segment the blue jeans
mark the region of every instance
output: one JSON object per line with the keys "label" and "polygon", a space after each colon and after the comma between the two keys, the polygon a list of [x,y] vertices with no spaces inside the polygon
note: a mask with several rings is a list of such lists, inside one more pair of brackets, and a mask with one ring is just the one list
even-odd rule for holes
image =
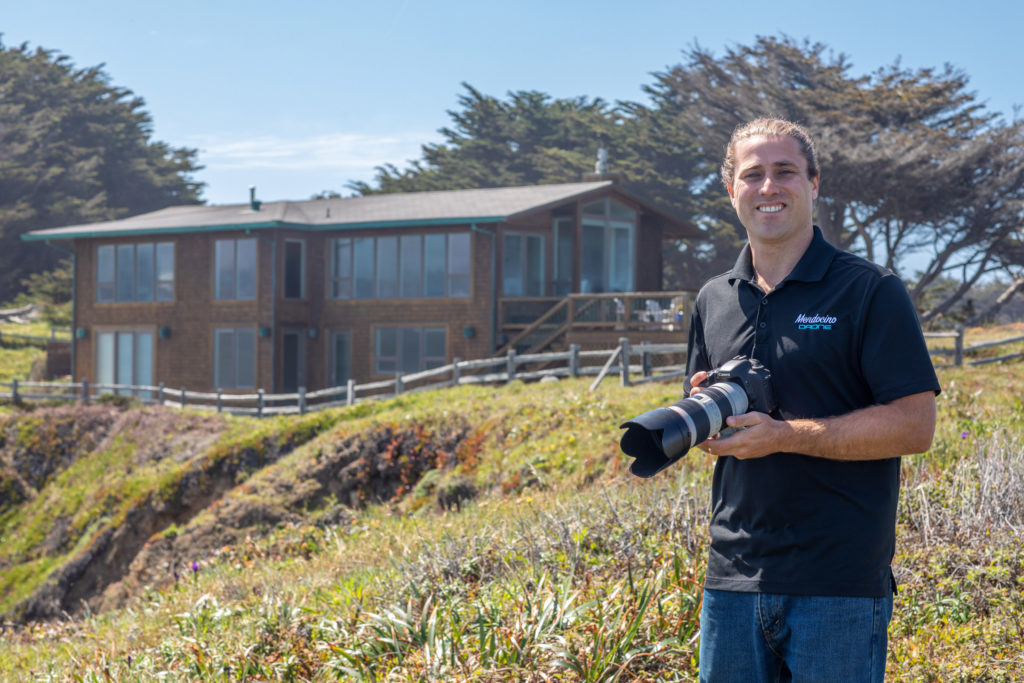
{"label": "blue jeans", "polygon": [[867,598],[801,596],[731,592],[705,589],[701,612],[700,681],[706,683],[771,683],[785,681],[840,681],[845,683],[880,682],[884,679],[887,645],[887,630],[893,607],[892,596],[877,599]]}

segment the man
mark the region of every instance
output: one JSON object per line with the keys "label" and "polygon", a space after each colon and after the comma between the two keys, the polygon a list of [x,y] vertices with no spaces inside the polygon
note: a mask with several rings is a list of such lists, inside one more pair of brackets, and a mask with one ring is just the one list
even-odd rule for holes
{"label": "man", "polygon": [[770,371],[778,409],[771,415],[753,412],[728,418],[727,426],[741,428],[731,435],[706,441],[701,447],[717,457],[712,486],[711,542],[701,618],[700,680],[717,683],[763,681],[881,681],[884,676],[888,626],[895,583],[891,573],[901,456],[929,449],[936,421],[935,394],[940,390],[912,304],[902,282],[889,271],[829,245],[811,219],[821,180],[813,144],[804,128],[780,119],[758,119],[736,129],[728,146],[721,176],[749,240],[731,271],[708,281],[698,295],[691,319],[688,373],[694,394],[712,369],[737,356],[758,358]]}

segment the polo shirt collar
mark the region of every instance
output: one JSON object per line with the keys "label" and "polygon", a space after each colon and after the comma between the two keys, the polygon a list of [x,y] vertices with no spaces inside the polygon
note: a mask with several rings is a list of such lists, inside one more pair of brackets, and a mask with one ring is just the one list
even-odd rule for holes
{"label": "polo shirt collar", "polygon": [[[825,240],[819,227],[815,225],[812,241],[797,264],[783,282],[794,280],[798,281],[811,282],[819,281],[823,279],[837,252],[836,248]],[[749,282],[753,282],[756,276],[753,266],[749,241],[742,249],[729,276],[730,280],[740,279]]]}

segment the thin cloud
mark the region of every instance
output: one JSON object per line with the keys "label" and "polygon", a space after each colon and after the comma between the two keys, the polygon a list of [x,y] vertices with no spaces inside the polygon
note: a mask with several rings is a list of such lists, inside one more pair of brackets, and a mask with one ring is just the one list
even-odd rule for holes
{"label": "thin cloud", "polygon": [[391,163],[401,166],[420,155],[422,145],[436,136],[420,134],[407,134],[391,136],[381,136],[346,134],[326,134],[302,138],[288,138],[276,136],[265,136],[233,139],[227,136],[203,136],[194,138],[185,144],[198,148],[200,161],[209,169],[228,170],[267,169],[303,171],[349,171]]}

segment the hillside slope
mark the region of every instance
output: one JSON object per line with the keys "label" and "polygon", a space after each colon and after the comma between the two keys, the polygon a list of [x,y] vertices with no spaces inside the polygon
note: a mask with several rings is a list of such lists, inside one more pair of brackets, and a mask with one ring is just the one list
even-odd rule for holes
{"label": "hillside slope", "polygon": [[[695,673],[711,460],[699,450],[649,481],[631,477],[617,445],[622,419],[678,399],[678,385],[621,388],[608,381],[592,394],[582,381],[424,392],[299,418],[258,421],[205,414],[105,406],[50,408],[4,416],[0,521],[3,609],[14,622],[0,628],[0,680],[156,680],[690,681]],[[942,371],[939,430],[930,453],[904,458],[895,571],[901,587],[890,635],[889,680],[1024,680],[1020,615],[1024,610],[1024,428],[1024,364]]]}
{"label": "hillside slope", "polygon": [[[154,407],[119,407],[114,404],[66,405],[13,412],[0,419],[0,613],[6,621],[25,622],[121,606],[145,589],[166,587],[188,572],[192,563],[266,533],[277,525],[311,519],[334,524],[369,503],[397,502],[411,496],[418,483],[418,500],[406,500],[406,507],[423,505],[427,497],[439,507],[453,507],[476,495],[477,485],[509,491],[538,483],[538,467],[546,457],[530,455],[507,471],[498,463],[481,464],[479,452],[485,442],[521,445],[529,437],[517,420],[525,418],[541,431],[566,419],[557,405],[544,409],[530,403],[537,387],[507,390],[477,388],[316,413],[302,417],[261,421]],[[554,453],[553,440],[572,445],[576,436],[549,431],[539,452]],[[608,417],[608,436],[614,436],[615,418]],[[518,392],[521,400],[509,403],[505,398]],[[572,400],[583,406],[587,397],[578,395]],[[560,457],[576,449],[559,448]]]}

